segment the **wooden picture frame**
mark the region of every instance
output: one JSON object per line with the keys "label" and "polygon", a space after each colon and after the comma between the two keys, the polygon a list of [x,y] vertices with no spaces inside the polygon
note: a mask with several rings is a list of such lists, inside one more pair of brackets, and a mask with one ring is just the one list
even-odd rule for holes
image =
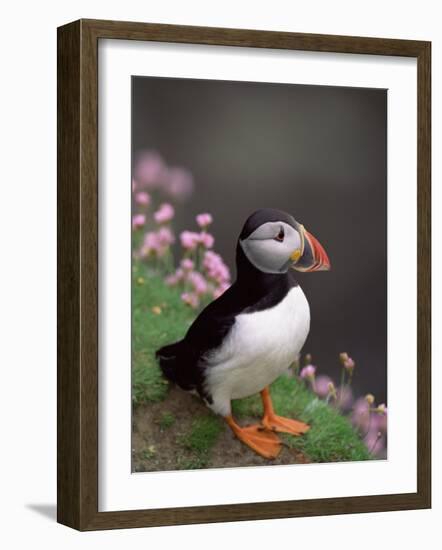
{"label": "wooden picture frame", "polygon": [[[58,522],[80,530],[88,530],[263,519],[426,508],[431,506],[431,436],[430,321],[430,236],[431,46],[429,42],[387,39],[321,35],[92,20],[80,20],[58,28],[58,388],[58,496]],[[417,59],[418,75],[418,198],[418,354],[417,399],[418,421],[417,444],[417,493],[412,493],[223,505],[107,512],[98,512],[98,152],[98,43],[99,39],[116,39],[292,50],[413,57]]]}

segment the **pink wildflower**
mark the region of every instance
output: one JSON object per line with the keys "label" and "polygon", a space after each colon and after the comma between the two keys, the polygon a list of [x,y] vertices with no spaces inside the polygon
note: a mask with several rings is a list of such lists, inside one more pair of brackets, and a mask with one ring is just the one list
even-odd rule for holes
{"label": "pink wildflower", "polygon": [[187,279],[192,285],[196,294],[198,295],[202,295],[206,293],[208,288],[207,282],[203,276],[198,272],[195,271],[190,273],[189,274]]}
{"label": "pink wildflower", "polygon": [[194,268],[194,262],[189,258],[183,258],[180,263],[181,267],[186,271],[192,271]]}
{"label": "pink wildflower", "polygon": [[141,247],[140,254],[141,257],[147,257],[153,254],[160,257],[164,256],[168,250],[169,245],[174,242],[174,238],[173,234],[169,228],[161,228],[156,232],[150,231],[145,234],[143,243]]}
{"label": "pink wildflower", "polygon": [[212,251],[206,251],[204,255],[204,265],[208,268],[214,263],[218,262],[222,259],[219,255]]}
{"label": "pink wildflower", "polygon": [[150,203],[150,197],[148,193],[143,191],[142,191],[135,194],[135,201],[139,204],[144,206],[148,206]]}
{"label": "pink wildflower", "polygon": [[180,200],[185,200],[192,194],[193,188],[193,179],[191,173],[183,168],[175,167],[167,170],[166,183],[166,190],[173,198]]}
{"label": "pink wildflower", "polygon": [[300,373],[300,377],[303,379],[307,379],[312,380],[314,379],[316,370],[316,367],[310,364],[301,369]]}
{"label": "pink wildflower", "polygon": [[203,262],[203,266],[208,272],[213,271],[217,264],[219,263],[220,259],[217,254],[211,251],[207,251],[204,255]]}
{"label": "pink wildflower", "polygon": [[362,398],[357,399],[353,406],[352,421],[353,425],[354,425],[363,431],[367,431],[370,421],[370,406],[365,398],[361,397]]}
{"label": "pink wildflower", "polygon": [[220,285],[224,283],[230,284],[230,273],[228,267],[224,263],[220,255],[217,254],[212,251],[207,251],[204,256],[203,266],[207,273],[208,277],[216,282]]}
{"label": "pink wildflower", "polygon": [[199,242],[207,249],[209,249],[213,247],[214,241],[214,237],[210,234],[205,232],[201,232],[199,235]]}
{"label": "pink wildflower", "polygon": [[142,257],[146,257],[153,253],[159,254],[162,248],[162,246],[159,240],[156,232],[147,232],[144,237],[144,240],[140,252]]}
{"label": "pink wildflower", "polygon": [[143,214],[137,214],[133,216],[132,221],[132,228],[135,230],[145,225],[146,219],[145,215]]}
{"label": "pink wildflower", "polygon": [[182,247],[188,250],[194,250],[198,244],[199,240],[199,234],[193,232],[187,231],[183,231],[180,235],[180,239]]}
{"label": "pink wildflower", "polygon": [[162,247],[163,246],[169,246],[169,245],[174,243],[175,242],[175,238],[173,233],[169,227],[161,227],[157,232],[157,236],[158,240]]}
{"label": "pink wildflower", "polygon": [[220,263],[213,271],[213,279],[217,281],[217,282],[221,284],[226,282],[230,282],[230,273],[228,268],[224,263]]}
{"label": "pink wildflower", "polygon": [[198,225],[202,228],[206,228],[207,227],[212,223],[213,219],[211,214],[207,213],[203,213],[196,216],[196,220]]}
{"label": "pink wildflower", "polygon": [[174,208],[168,203],[163,203],[160,207],[154,214],[154,218],[157,223],[166,223],[173,219],[175,212],[174,213]]}
{"label": "pink wildflower", "polygon": [[164,174],[166,167],[160,155],[154,151],[145,151],[138,154],[134,169],[134,176],[135,188],[136,190],[157,188],[161,186],[164,178]]}
{"label": "pink wildflower", "polygon": [[194,293],[186,292],[181,295],[181,299],[182,299],[184,303],[188,305],[194,309],[198,307],[199,303],[199,299],[197,295]]}
{"label": "pink wildflower", "polygon": [[343,363],[343,367],[350,373],[352,373],[354,369],[355,365],[355,364],[354,360],[350,357],[347,357]]}
{"label": "pink wildflower", "polygon": [[315,392],[319,397],[323,398],[327,397],[330,392],[330,383],[333,383],[332,382],[331,378],[325,375],[321,375],[316,378],[315,387]]}

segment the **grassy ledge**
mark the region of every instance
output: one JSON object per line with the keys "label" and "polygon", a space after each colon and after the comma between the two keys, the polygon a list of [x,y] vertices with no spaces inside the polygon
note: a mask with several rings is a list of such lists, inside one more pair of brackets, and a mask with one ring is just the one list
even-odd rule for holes
{"label": "grassy ledge", "polygon": [[[271,385],[271,392],[275,409],[278,414],[302,420],[310,424],[311,428],[302,438],[280,434],[285,444],[281,456],[273,461],[267,461],[258,456],[235,439],[221,418],[211,413],[199,399],[176,388],[163,378],[154,356],[155,350],[163,345],[182,338],[195,316],[195,312],[181,301],[179,289],[167,287],[159,276],[149,275],[144,264],[134,262],[132,296],[132,388],[133,410],[133,471],[192,469],[212,467],[227,467],[269,464],[288,464],[300,462],[325,462],[367,460],[372,458],[358,434],[347,418],[334,408],[321,400],[294,376],[282,376]],[[258,421],[262,414],[262,405],[258,395],[233,402],[233,412],[242,425]]]}
{"label": "grassy ledge", "polygon": [[164,379],[155,359],[155,352],[159,347],[181,338],[191,323],[194,317],[194,312],[183,304],[180,297],[180,291],[166,286],[160,277],[149,275],[144,265],[140,263],[134,263],[133,270],[132,293],[132,398],[135,405],[164,400],[168,389],[168,382]]}

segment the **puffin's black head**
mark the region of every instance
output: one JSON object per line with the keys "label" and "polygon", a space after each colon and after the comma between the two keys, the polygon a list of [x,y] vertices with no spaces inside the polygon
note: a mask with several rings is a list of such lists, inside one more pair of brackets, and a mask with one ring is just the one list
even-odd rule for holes
{"label": "puffin's black head", "polygon": [[330,261],[325,251],[318,241],[300,224],[291,216],[285,212],[274,209],[260,209],[255,212],[247,219],[239,237],[238,246],[242,251],[247,259],[255,268],[264,273],[279,274],[286,273],[290,267],[304,272],[311,271],[325,271],[330,269]]}

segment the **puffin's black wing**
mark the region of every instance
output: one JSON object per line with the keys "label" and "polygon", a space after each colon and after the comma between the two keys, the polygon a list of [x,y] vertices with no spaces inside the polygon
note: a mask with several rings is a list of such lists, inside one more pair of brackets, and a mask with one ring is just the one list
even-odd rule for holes
{"label": "puffin's black wing", "polygon": [[205,358],[209,352],[218,348],[234,325],[236,316],[243,310],[243,304],[236,299],[236,290],[234,284],[217,299],[209,304],[198,316],[190,327],[183,340],[163,347],[155,353],[165,377],[176,383],[185,390],[195,389],[210,400],[210,396],[205,395],[202,382],[206,365]]}
{"label": "puffin's black wing", "polygon": [[220,346],[235,322],[235,318],[243,309],[240,304],[234,302],[228,294],[234,294],[234,288],[230,287],[224,294],[204,308],[189,329],[184,339],[189,347],[198,359],[203,358],[206,353],[216,349]]}

